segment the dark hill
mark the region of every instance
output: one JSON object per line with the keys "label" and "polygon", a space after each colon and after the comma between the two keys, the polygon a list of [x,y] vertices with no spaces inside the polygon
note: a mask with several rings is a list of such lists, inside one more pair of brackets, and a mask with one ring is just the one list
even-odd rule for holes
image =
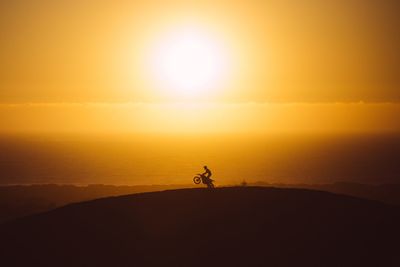
{"label": "dark hill", "polygon": [[200,189],[186,189],[112,197],[74,204],[45,213],[23,218],[0,225],[0,254],[2,266],[399,266],[400,218],[399,208],[372,201],[318,191],[253,187],[235,187],[212,190]]}

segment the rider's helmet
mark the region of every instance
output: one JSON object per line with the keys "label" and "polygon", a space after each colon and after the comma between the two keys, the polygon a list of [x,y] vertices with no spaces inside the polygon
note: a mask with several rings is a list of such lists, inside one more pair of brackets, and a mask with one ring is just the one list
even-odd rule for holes
{"label": "rider's helmet", "polygon": [[207,166],[203,166],[204,169],[207,169]]}

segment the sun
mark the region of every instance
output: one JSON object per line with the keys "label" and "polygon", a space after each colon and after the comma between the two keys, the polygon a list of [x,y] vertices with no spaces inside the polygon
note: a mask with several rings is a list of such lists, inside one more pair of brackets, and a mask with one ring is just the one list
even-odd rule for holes
{"label": "sun", "polygon": [[168,93],[178,96],[193,97],[199,97],[203,95],[211,93],[211,90],[216,90],[221,87],[228,71],[228,65],[227,49],[219,39],[211,34],[201,30],[193,28],[185,28],[164,34],[157,42],[151,54],[151,67],[154,79],[158,82],[158,86],[168,91]]}

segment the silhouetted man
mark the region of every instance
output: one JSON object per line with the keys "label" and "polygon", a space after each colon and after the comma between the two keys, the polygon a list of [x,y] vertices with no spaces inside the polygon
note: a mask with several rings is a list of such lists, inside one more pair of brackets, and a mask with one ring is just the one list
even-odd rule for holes
{"label": "silhouetted man", "polygon": [[204,175],[207,179],[208,180],[212,180],[210,178],[212,174],[210,170],[209,170],[207,166],[204,166],[205,172],[201,175]]}

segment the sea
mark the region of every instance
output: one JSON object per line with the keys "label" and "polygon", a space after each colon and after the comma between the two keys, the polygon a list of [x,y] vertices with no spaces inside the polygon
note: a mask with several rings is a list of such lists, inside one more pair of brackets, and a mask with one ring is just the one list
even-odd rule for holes
{"label": "sea", "polygon": [[340,182],[349,182],[375,184],[400,183],[400,134],[389,133],[381,134],[354,133],[350,134],[315,134],[309,133],[293,134],[289,133],[279,134],[200,134],[67,134],[53,133],[49,134],[32,133],[28,134],[4,134],[0,136],[0,185],[21,184],[73,184],[77,185],[98,184],[133,185],[178,184],[191,184],[194,175],[203,171],[203,166],[207,165],[212,172],[212,177],[217,185],[236,185],[245,181],[249,183],[261,182],[265,183],[318,184]]}

